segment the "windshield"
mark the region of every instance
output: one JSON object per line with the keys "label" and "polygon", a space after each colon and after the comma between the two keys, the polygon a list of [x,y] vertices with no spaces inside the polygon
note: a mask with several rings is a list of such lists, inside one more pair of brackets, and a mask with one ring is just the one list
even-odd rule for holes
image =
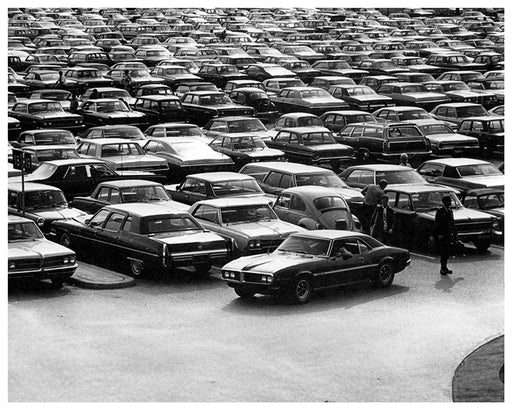
{"label": "windshield", "polygon": [[67,131],[53,131],[49,132],[43,132],[34,134],[36,145],[43,145],[64,144],[75,144],[75,139],[71,132]]}
{"label": "windshield", "polygon": [[59,78],[59,74],[57,73],[45,73],[43,74],[39,74],[40,80],[45,81],[57,81]]}
{"label": "windshield", "polygon": [[330,243],[329,239],[311,238],[292,235],[285,239],[281,245],[277,248],[277,252],[288,252],[311,255],[318,256],[326,256],[329,249]]}
{"label": "windshield", "polygon": [[318,198],[314,200],[314,204],[317,209],[323,212],[323,211],[335,209],[347,209],[346,203],[341,197],[335,196],[328,196],[324,197]]}
{"label": "windshield", "polygon": [[481,106],[468,106],[466,107],[461,107],[457,108],[457,115],[460,117],[484,116],[488,115],[487,111]]}
{"label": "windshield", "polygon": [[138,143],[122,143],[120,144],[109,144],[103,145],[102,150],[101,157],[108,157],[124,155],[144,155],[144,152]]}
{"label": "windshield", "polygon": [[[505,206],[504,201],[504,193],[491,193],[493,194],[483,195],[479,197],[473,196],[467,196],[464,202],[466,207],[473,208],[477,208],[486,210],[498,208],[502,208]],[[478,205],[475,204],[476,200]]]}
{"label": "windshield", "polygon": [[336,143],[331,133],[325,132],[312,132],[314,133],[303,134],[302,137],[303,144],[307,146],[311,146],[325,144],[332,144]]}
{"label": "windshield", "polygon": [[171,137],[188,136],[205,136],[199,127],[193,126],[182,126],[184,127],[174,126],[176,127],[164,128],[165,129],[160,128],[156,128],[154,132],[151,135],[156,137],[161,136]]}
{"label": "windshield", "polygon": [[493,81],[487,83],[487,89],[504,89],[504,81]]}
{"label": "windshield", "polygon": [[121,101],[111,101],[107,102],[97,102],[96,105],[96,111],[98,112],[102,112],[107,113],[105,112],[125,111],[129,111],[128,107]]}
{"label": "windshield", "polygon": [[222,222],[224,224],[231,224],[240,223],[255,222],[277,220],[278,218],[272,209],[267,205],[250,205],[248,206],[242,206],[225,208],[221,210]]}
{"label": "windshield", "polygon": [[8,242],[26,241],[31,240],[42,239],[43,237],[42,233],[37,227],[34,222],[30,221],[31,222],[9,223],[8,230]]}
{"label": "windshield", "polygon": [[443,123],[439,123],[441,124],[432,124],[428,125],[420,126],[421,131],[426,135],[448,134],[454,134],[455,132],[447,125]]}
{"label": "windshield", "polygon": [[42,163],[36,170],[32,172],[31,176],[35,177],[37,179],[44,179],[48,178],[53,175],[56,169],[58,168],[57,165],[48,163]]}
{"label": "windshield", "polygon": [[398,127],[390,128],[389,131],[389,138],[404,137],[417,137],[422,136],[421,132],[418,128],[414,127],[402,126],[403,127]]}
{"label": "windshield", "polygon": [[[104,138],[115,138],[136,139],[143,139],[144,136],[141,130],[135,127],[117,128],[118,127],[110,129],[104,129]],[[86,137],[89,138],[91,137]]]}
{"label": "windshield", "polygon": [[216,182],[212,184],[212,189],[215,197],[219,197],[252,194],[264,194],[260,187],[255,180],[251,178],[251,179],[238,180],[228,181],[224,181]]}
{"label": "windshield", "polygon": [[29,191],[25,192],[25,207],[28,209],[54,208],[59,207],[67,207],[67,202],[62,192],[57,190],[43,190],[41,191]]}
{"label": "windshield", "polygon": [[469,91],[470,89],[467,85],[462,82],[458,83],[449,83],[444,85],[443,87],[444,91],[464,90]]}
{"label": "windshield", "polygon": [[163,188],[159,186],[142,186],[140,187],[121,188],[121,192],[123,200],[123,203],[142,202],[157,201],[170,200],[169,196]]}
{"label": "windshield", "polygon": [[346,123],[348,124],[362,122],[367,122],[376,121],[376,119],[370,114],[360,114],[356,115],[350,115],[345,117]]}
{"label": "windshield", "polygon": [[42,102],[44,103],[40,103],[30,104],[28,108],[30,114],[42,113],[51,112],[62,112],[64,111],[60,103],[56,102]]}
{"label": "windshield", "polygon": [[417,183],[424,184],[426,183],[425,179],[414,170],[410,170],[388,171],[377,171],[375,179],[377,181],[384,179],[390,184],[410,184]]}
{"label": "windshield", "polygon": [[175,216],[165,215],[164,216],[152,217],[146,220],[141,223],[141,234],[154,234],[171,232],[190,231],[203,231],[203,229],[191,218],[184,215]]}
{"label": "windshield", "polygon": [[267,148],[265,144],[261,139],[248,136],[244,137],[234,138],[231,139],[232,149],[239,151],[251,151],[257,149],[262,149]]}
{"label": "windshield", "polygon": [[267,129],[259,119],[244,119],[239,121],[232,121],[228,123],[228,127],[229,133],[246,132],[266,131]]}
{"label": "windshield", "polygon": [[56,149],[51,149],[39,150],[35,152],[31,152],[31,154],[36,155],[39,162],[55,160],[62,159],[76,159],[80,157],[74,148],[70,148],[64,149],[54,148]]}
{"label": "windshield", "polygon": [[424,192],[411,194],[411,198],[414,210],[423,211],[428,211],[437,209],[443,206],[442,198],[446,196],[450,196],[452,200],[452,206],[450,207],[458,208],[462,206],[456,195],[452,192],[440,191],[433,191],[429,192]]}
{"label": "windshield", "polygon": [[400,121],[418,119],[429,119],[433,118],[424,110],[422,109],[418,109],[416,110],[410,110],[399,112],[398,111],[398,116]]}
{"label": "windshield", "polygon": [[209,95],[200,97],[200,105],[208,106],[215,105],[227,104],[231,104],[232,102],[228,96],[223,94],[213,94]]}
{"label": "windshield", "polygon": [[322,172],[310,174],[300,174],[296,175],[296,182],[297,186],[313,185],[326,187],[333,188],[347,188],[348,186],[345,182],[340,179],[334,172],[326,170],[325,172]]}
{"label": "windshield", "polygon": [[353,87],[355,88],[347,89],[347,91],[350,97],[351,96],[370,95],[373,95],[377,93],[369,87]]}
{"label": "windshield", "polygon": [[406,86],[401,89],[401,91],[403,94],[408,93],[417,93],[426,92],[427,90],[424,86],[420,85],[412,85],[410,86]]}
{"label": "windshield", "polygon": [[332,98],[332,97],[326,90],[320,89],[313,89],[309,90],[305,90],[300,92],[301,97],[305,99],[312,98],[325,98],[327,97]]}
{"label": "windshield", "polygon": [[503,175],[494,165],[490,164],[475,164],[473,165],[469,165],[457,167],[457,169],[461,177],[472,176],[495,175]]}
{"label": "windshield", "polygon": [[123,98],[127,98],[127,99],[131,98],[130,94],[125,90],[112,90],[110,91],[104,91],[101,93],[101,97],[104,98],[116,98],[120,99]]}

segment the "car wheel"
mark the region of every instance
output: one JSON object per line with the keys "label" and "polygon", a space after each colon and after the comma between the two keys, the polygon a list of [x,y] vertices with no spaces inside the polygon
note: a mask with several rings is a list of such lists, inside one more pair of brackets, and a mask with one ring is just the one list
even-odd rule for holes
{"label": "car wheel", "polygon": [[243,299],[247,299],[252,298],[255,294],[255,292],[241,287],[235,287],[234,290],[237,295],[241,298]]}
{"label": "car wheel", "polygon": [[67,248],[71,249],[71,242],[70,238],[69,233],[66,232],[62,234],[59,241],[61,245]]}
{"label": "car wheel", "polygon": [[144,272],[144,262],[139,260],[131,259],[130,262],[130,266],[131,272],[134,277],[141,277]]}
{"label": "car wheel", "polygon": [[394,277],[393,268],[389,262],[384,262],[379,265],[377,274],[375,279],[373,282],[374,286],[381,288],[389,287],[393,283]]}
{"label": "car wheel", "polygon": [[51,282],[54,288],[57,289],[61,289],[63,286],[64,280],[62,279],[51,279]]}
{"label": "car wheel", "polygon": [[360,160],[364,162],[368,162],[370,159],[370,155],[369,151],[365,149],[360,149],[358,153]]}
{"label": "car wheel", "polygon": [[293,282],[290,290],[290,294],[292,302],[302,304],[308,303],[312,295],[313,290],[311,282],[311,278],[307,275],[299,275]]}
{"label": "car wheel", "polygon": [[487,251],[491,244],[489,240],[475,240],[473,242],[479,253],[484,253]]}

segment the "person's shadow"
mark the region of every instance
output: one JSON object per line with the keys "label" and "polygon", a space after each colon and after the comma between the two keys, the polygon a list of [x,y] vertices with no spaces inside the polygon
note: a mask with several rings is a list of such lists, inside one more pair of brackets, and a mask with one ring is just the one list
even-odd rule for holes
{"label": "person's shadow", "polygon": [[463,277],[458,277],[454,280],[448,275],[444,276],[440,279],[440,280],[436,282],[435,287],[437,289],[447,293],[450,293],[452,288],[454,287],[457,282],[465,280]]}

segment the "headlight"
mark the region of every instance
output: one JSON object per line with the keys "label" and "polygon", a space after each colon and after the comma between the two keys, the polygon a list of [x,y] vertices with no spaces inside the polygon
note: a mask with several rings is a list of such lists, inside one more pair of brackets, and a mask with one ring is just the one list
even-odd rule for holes
{"label": "headlight", "polygon": [[268,275],[263,275],[261,279],[263,281],[261,282],[270,283],[272,280],[272,276]]}
{"label": "headlight", "polygon": [[76,256],[69,256],[69,262],[70,264],[74,264],[76,261]]}
{"label": "headlight", "polygon": [[261,248],[261,241],[259,240],[250,240],[248,243],[249,250],[250,249],[254,249]]}
{"label": "headlight", "polygon": [[9,262],[9,270],[14,270],[16,268],[16,264],[13,262]]}
{"label": "headlight", "polygon": [[494,222],[493,220],[492,226],[494,230],[500,230],[500,226],[499,221],[495,220]]}
{"label": "headlight", "polygon": [[69,263],[69,259],[67,256],[63,258],[63,262],[64,264],[68,264]]}
{"label": "headlight", "polygon": [[45,223],[45,220],[42,218],[38,218],[36,222],[39,227],[43,227]]}

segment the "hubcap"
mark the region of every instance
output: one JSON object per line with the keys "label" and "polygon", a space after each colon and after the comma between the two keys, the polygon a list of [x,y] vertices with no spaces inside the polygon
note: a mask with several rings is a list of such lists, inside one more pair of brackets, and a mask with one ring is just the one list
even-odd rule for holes
{"label": "hubcap", "polygon": [[140,275],[142,271],[143,267],[143,263],[139,261],[131,261],[132,272],[136,275]]}
{"label": "hubcap", "polygon": [[68,236],[67,235],[63,235],[61,239],[61,244],[64,246],[69,248],[70,246],[70,240]]}
{"label": "hubcap", "polygon": [[386,265],[381,266],[379,273],[380,279],[383,281],[387,281],[390,277],[392,272],[390,266],[386,264]]}
{"label": "hubcap", "polygon": [[296,288],[296,294],[299,299],[302,300],[306,299],[309,295],[310,291],[310,285],[308,281],[306,280],[301,280],[297,283]]}

